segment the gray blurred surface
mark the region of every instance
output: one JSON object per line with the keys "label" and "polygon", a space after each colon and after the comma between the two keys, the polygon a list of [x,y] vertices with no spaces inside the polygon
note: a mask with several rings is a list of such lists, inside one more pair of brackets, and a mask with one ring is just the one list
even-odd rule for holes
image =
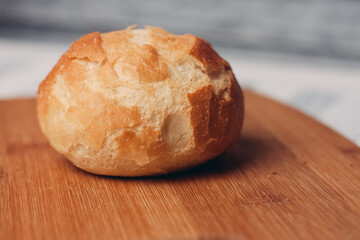
{"label": "gray blurred surface", "polygon": [[91,0],[76,1],[72,0],[0,0],[0,37],[16,37],[59,41],[76,38],[87,32],[96,31],[106,31],[122,29],[131,24],[161,26],[174,33],[193,33],[206,39],[216,46],[224,46],[250,50],[286,53],[355,60],[360,62],[360,1],[336,0],[264,0],[239,1],[233,0],[220,1],[216,0],[204,1],[189,0],[185,1],[151,1],[143,0],[125,1],[109,0],[105,1]]}

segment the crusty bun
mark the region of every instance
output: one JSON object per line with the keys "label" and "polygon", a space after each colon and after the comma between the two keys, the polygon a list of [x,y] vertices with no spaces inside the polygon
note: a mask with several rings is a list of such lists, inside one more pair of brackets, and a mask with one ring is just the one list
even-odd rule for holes
{"label": "crusty bun", "polygon": [[244,112],[242,92],[227,62],[221,58],[205,40],[189,34],[181,36],[171,34],[160,28],[147,27],[143,29],[134,29],[130,27],[124,30],[101,34],[97,32],[89,33],[72,44],[70,49],[66,52],[39,87],[37,105],[38,117],[42,131],[56,150],[67,157],[77,166],[85,170],[96,174],[120,176],[136,176],[162,174],[195,166],[217,156],[235,144],[240,133]]}

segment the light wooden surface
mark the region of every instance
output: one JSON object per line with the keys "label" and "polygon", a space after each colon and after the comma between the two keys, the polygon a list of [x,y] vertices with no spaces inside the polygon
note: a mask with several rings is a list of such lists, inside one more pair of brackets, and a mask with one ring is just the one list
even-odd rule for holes
{"label": "light wooden surface", "polygon": [[34,100],[0,101],[0,239],[360,239],[360,148],[319,123],[296,111],[253,93],[246,91],[246,117],[242,135],[235,149],[230,155],[221,157],[188,172],[149,178],[117,178],[92,175],[78,169],[48,146],[47,140],[40,133],[36,118]]}

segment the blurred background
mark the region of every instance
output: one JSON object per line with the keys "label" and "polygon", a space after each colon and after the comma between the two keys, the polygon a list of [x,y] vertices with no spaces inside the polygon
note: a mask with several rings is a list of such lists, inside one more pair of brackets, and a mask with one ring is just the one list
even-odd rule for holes
{"label": "blurred background", "polygon": [[71,42],[88,32],[97,31],[103,32],[122,29],[132,24],[145,25],[160,26],[171,32],[179,34],[192,33],[208,40],[221,55],[229,61],[240,84],[244,87],[271,97],[301,110],[321,121],[360,145],[360,1],[352,0],[265,0],[239,1],[234,0],[218,1],[213,0],[205,1],[167,1],[163,0],[151,1],[141,0],[125,1],[109,0],[105,1],[83,0],[0,0],[0,99],[36,96],[37,87],[64,51],[68,49]]}

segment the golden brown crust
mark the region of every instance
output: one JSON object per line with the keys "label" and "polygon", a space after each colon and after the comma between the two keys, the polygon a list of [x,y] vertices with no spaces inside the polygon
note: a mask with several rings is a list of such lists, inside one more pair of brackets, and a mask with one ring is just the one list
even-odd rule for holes
{"label": "golden brown crust", "polygon": [[208,42],[200,38],[196,37],[195,36],[196,39],[194,44],[189,53],[192,56],[199,60],[200,62],[209,68],[213,71],[217,71],[221,69],[224,65],[224,61],[217,53]]}
{"label": "golden brown crust", "polygon": [[111,64],[107,61],[104,61],[101,65],[97,73],[97,76],[101,82],[103,82],[105,87],[112,88],[119,86],[121,83],[118,79],[117,75],[114,69]]}
{"label": "golden brown crust", "polygon": [[164,60],[162,60],[157,51],[154,47],[148,44],[144,44],[138,60],[136,59],[137,60],[133,64],[137,66],[137,70],[139,75],[139,81],[142,82],[147,82],[162,81],[168,78],[169,74],[169,72],[166,64]]}
{"label": "golden brown crust", "polygon": [[48,99],[47,94],[49,95],[50,93],[55,80],[55,78],[64,62],[65,62],[67,58],[64,54],[59,60],[58,62],[50,72],[47,76],[44,81],[42,81],[37,92],[39,96],[38,101],[37,107],[37,111],[43,113],[43,114],[47,114],[48,110]]}
{"label": "golden brown crust", "polygon": [[148,27],[144,30],[134,30],[130,27],[122,31],[101,34],[97,32],[87,34],[71,45],[71,47],[62,57],[39,87],[38,116],[41,128],[54,148],[69,158],[79,167],[98,174],[132,176],[164,173],[194,166],[220,154],[234,144],[240,132],[243,119],[243,95],[228,63],[219,56],[208,42],[192,35],[177,36],[159,28]]}
{"label": "golden brown crust", "polygon": [[[188,93],[187,97],[192,107],[191,112],[191,124],[193,127],[193,133],[195,146],[199,151],[212,152],[216,153],[223,148],[218,145],[229,145],[236,137],[239,133],[242,125],[243,111],[243,99],[240,104],[238,99],[242,99],[241,90],[234,77],[231,80],[230,93],[230,98],[227,100],[220,99],[220,97],[213,93],[211,85],[206,86],[193,93]],[[238,123],[234,122],[236,121],[241,121]]]}
{"label": "golden brown crust", "polygon": [[127,54],[123,51],[132,50],[133,46],[130,42],[129,44],[129,39],[132,37],[131,33],[127,28],[126,30],[107,33],[101,34],[102,44],[106,57],[107,60],[112,64],[120,57]]}
{"label": "golden brown crust", "polygon": [[96,115],[90,113],[85,119],[93,119],[90,123],[85,129],[86,138],[82,138],[85,140],[91,140],[85,144],[87,144],[97,150],[101,149],[103,143],[107,132],[121,127],[127,128],[136,126],[141,124],[140,117],[137,107],[134,107],[130,109],[122,106],[118,106],[113,103],[107,102],[104,107],[104,111],[101,112]]}
{"label": "golden brown crust", "polygon": [[90,61],[101,62],[105,59],[105,54],[102,47],[102,43],[101,37],[99,32],[94,32],[85,35],[82,37],[77,41],[71,44],[71,48],[67,51],[66,56],[69,58],[85,59],[89,59]]}
{"label": "golden brown crust", "polygon": [[191,116],[191,125],[193,128],[194,143],[196,148],[200,151],[204,150],[209,139],[209,131],[210,109],[210,102],[212,94],[212,85],[207,85],[193,93],[187,93],[187,97],[192,107],[190,112]]}
{"label": "golden brown crust", "polygon": [[157,48],[163,50],[163,56],[172,61],[180,59],[183,56],[190,51],[196,40],[195,36],[188,34],[181,36],[169,33],[163,29],[159,27],[153,27],[147,26],[146,29],[149,30],[149,34],[152,39],[151,44]]}
{"label": "golden brown crust", "polygon": [[154,156],[158,157],[161,156],[165,156],[167,153],[167,149],[162,141],[159,139],[160,133],[159,131],[154,131],[151,127],[147,127],[138,133],[132,130],[125,130],[118,136],[116,138],[118,153],[118,157],[129,159],[137,159],[145,163],[149,161],[149,157]]}

